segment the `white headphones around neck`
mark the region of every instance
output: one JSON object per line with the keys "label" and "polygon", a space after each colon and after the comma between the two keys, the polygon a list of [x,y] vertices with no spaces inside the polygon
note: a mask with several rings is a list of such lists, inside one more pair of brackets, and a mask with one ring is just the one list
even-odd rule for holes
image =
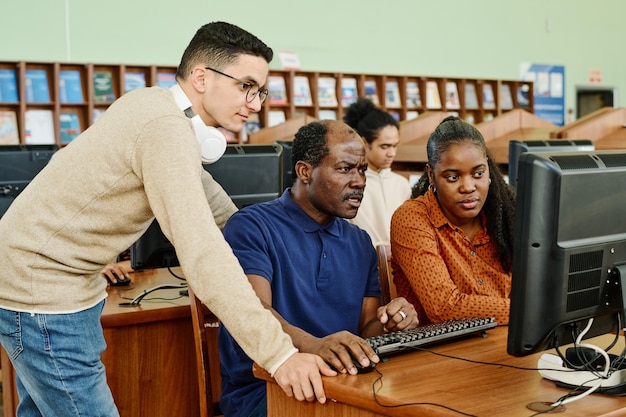
{"label": "white headphones around neck", "polygon": [[178,106],[191,120],[194,131],[200,147],[201,158],[203,164],[210,164],[214,163],[222,157],[226,150],[227,144],[227,140],[220,130],[212,126],[207,126],[202,120],[199,115],[194,114],[191,108],[191,102],[182,89],[179,84],[175,83],[170,89]]}

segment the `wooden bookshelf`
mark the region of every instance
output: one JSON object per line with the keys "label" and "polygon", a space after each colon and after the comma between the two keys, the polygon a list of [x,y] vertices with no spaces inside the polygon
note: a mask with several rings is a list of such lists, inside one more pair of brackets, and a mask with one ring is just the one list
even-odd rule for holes
{"label": "wooden bookshelf", "polygon": [[[264,103],[258,118],[262,129],[301,117],[316,119],[329,118],[342,119],[347,106],[356,98],[370,93],[380,107],[390,112],[401,122],[432,110],[456,114],[460,117],[473,123],[479,123],[513,110],[523,108],[532,113],[534,106],[532,83],[519,81],[433,77],[414,75],[387,75],[286,70],[270,70],[270,76],[282,77],[285,86],[282,100],[278,102],[269,98]],[[72,114],[81,132],[89,127],[108,106],[132,87],[157,85],[168,87],[173,82],[176,70],[176,66],[81,63],[57,63],[14,61],[0,61],[0,70],[14,70],[18,100],[0,101],[0,111],[15,112],[20,143],[27,143],[26,115],[29,110],[43,110],[52,114],[53,125],[52,132],[54,144],[62,146],[61,135],[61,115]],[[39,86],[47,88],[49,99],[42,101],[30,101],[26,99],[27,72],[32,70],[45,74],[46,81]],[[77,72],[83,100],[62,103],[60,92],[63,72]],[[428,109],[426,97],[428,85],[437,85],[437,97],[441,105],[439,109]],[[502,84],[508,86],[512,96],[510,108],[502,108],[500,94]],[[494,95],[492,108],[486,108],[482,92],[485,85],[490,85]],[[452,105],[446,94],[446,86],[451,83],[456,86],[456,100]],[[476,92],[476,100],[467,107],[466,84]],[[233,142],[240,143],[255,135],[251,133],[234,135]],[[303,81],[308,85],[310,101],[301,102]],[[522,87],[526,88],[525,102],[519,103],[517,91]],[[328,85],[335,84],[335,98],[329,102]],[[389,97],[389,86],[397,86],[397,97]]]}

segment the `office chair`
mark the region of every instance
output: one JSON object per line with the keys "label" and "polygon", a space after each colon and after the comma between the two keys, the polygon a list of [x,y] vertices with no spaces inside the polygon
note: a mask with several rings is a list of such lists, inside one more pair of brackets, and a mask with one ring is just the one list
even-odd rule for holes
{"label": "office chair", "polygon": [[382,244],[375,247],[378,255],[378,262],[380,283],[381,289],[381,304],[384,305],[388,304],[391,300],[397,296],[396,288],[393,282],[393,277],[391,265],[391,248],[390,244]]}
{"label": "office chair", "polygon": [[198,380],[199,396],[200,417],[210,417],[222,415],[219,405],[219,398],[221,391],[221,380],[219,374],[219,358],[217,344],[217,338],[219,323],[217,318],[199,299],[194,296],[193,291],[189,289],[189,295],[193,328],[196,359],[196,367]]}

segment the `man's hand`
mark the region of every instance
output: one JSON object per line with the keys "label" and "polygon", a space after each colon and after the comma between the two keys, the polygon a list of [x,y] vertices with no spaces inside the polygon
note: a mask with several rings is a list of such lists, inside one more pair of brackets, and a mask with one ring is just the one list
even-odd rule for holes
{"label": "man's hand", "polygon": [[412,304],[402,297],[399,297],[392,300],[391,302],[384,306],[379,307],[377,311],[377,316],[384,327],[385,331],[396,331],[406,329],[414,328],[418,326],[419,322],[416,310]]}
{"label": "man's hand", "polygon": [[319,356],[306,353],[296,353],[291,356],[278,368],[274,374],[274,378],[277,383],[289,397],[294,397],[299,401],[306,400],[310,402],[316,399],[322,404],[326,402],[326,399],[321,378],[321,375],[330,376],[338,375]]}
{"label": "man's hand", "polygon": [[101,276],[108,279],[109,281],[114,283],[118,281],[116,277],[125,278],[129,278],[129,273],[133,271],[130,265],[130,261],[120,261],[122,262],[107,264],[100,273]]}
{"label": "man's hand", "polygon": [[355,375],[358,371],[353,361],[353,357],[363,366],[369,366],[371,362],[377,363],[381,361],[369,344],[362,338],[347,331],[341,331],[322,338],[311,336],[306,339],[301,341],[298,345],[300,351],[311,353],[318,355],[326,362],[342,373],[348,373]]}

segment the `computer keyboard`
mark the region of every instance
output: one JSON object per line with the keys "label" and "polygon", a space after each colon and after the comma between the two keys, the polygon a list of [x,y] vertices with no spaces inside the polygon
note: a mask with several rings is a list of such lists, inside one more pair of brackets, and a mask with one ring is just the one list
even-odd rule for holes
{"label": "computer keyboard", "polygon": [[425,325],[412,329],[388,333],[383,335],[370,337],[365,339],[377,354],[392,354],[401,352],[415,347],[419,347],[441,342],[490,329],[497,326],[497,322],[492,318],[471,318],[467,319],[459,319]]}

